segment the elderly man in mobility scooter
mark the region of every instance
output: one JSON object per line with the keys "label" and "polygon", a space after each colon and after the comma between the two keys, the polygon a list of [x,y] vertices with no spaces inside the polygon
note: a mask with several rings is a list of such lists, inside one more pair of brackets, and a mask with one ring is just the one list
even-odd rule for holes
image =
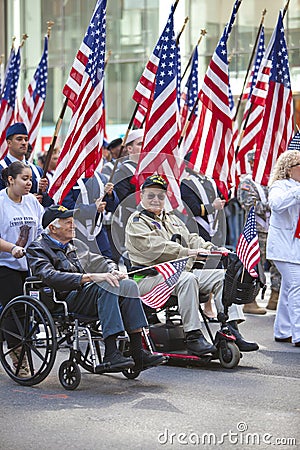
{"label": "elderly man in mobility scooter", "polygon": [[[100,320],[101,324],[105,347],[104,363],[110,363],[109,371],[114,372],[126,369],[141,370],[161,364],[166,360],[162,355],[155,355],[142,349],[142,343],[141,330],[148,325],[140,300],[138,287],[133,280],[125,279],[127,275],[118,271],[114,262],[99,255],[91,253],[86,245],[81,241],[74,239],[75,231],[73,215],[75,210],[69,210],[62,206],[56,205],[49,208],[44,214],[42,221],[45,231],[27,249],[28,262],[33,274],[38,277],[48,286],[54,289],[59,300],[64,300],[68,305],[69,311]],[[116,337],[125,330],[129,333],[130,345],[130,352],[133,357],[124,357],[116,347]]]}
{"label": "elderly man in mobility scooter", "polygon": [[[198,254],[209,254],[210,250],[214,247],[212,243],[205,240],[195,233],[191,233],[180,219],[173,214],[164,212],[164,208],[167,191],[167,183],[161,176],[153,175],[146,179],[142,186],[140,211],[134,212],[129,219],[126,228],[126,246],[129,258],[133,266],[146,267],[187,256],[191,257],[173,292],[178,297],[178,304],[185,334],[188,353],[197,356],[216,352],[216,347],[208,342],[201,331],[201,325],[199,311],[199,294],[207,294],[213,292],[218,313],[224,311],[222,300],[224,274],[224,270],[218,269],[192,270],[193,263]],[[241,305],[232,304],[229,308],[228,328],[235,337],[237,345],[240,351],[247,352],[258,350],[258,345],[253,342],[247,342],[239,332],[237,323],[245,320]],[[145,294],[162,281],[162,275],[158,274],[154,276],[146,276],[138,282],[141,295]],[[180,236],[181,244],[174,240],[174,236]]]}

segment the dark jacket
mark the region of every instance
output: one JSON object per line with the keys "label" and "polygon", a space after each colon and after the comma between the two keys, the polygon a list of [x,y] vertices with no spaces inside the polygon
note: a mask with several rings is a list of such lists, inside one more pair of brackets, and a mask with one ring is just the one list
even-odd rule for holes
{"label": "dark jacket", "polygon": [[31,269],[33,275],[39,277],[44,284],[54,289],[59,299],[64,299],[73,290],[78,290],[81,286],[81,278],[84,273],[104,273],[109,272],[117,268],[116,264],[112,261],[103,257],[102,255],[95,254],[90,252],[88,247],[82,242],[75,239],[68,245],[66,249],[62,249],[45,234],[43,233],[39,237],[28,246],[26,253],[28,264]]}

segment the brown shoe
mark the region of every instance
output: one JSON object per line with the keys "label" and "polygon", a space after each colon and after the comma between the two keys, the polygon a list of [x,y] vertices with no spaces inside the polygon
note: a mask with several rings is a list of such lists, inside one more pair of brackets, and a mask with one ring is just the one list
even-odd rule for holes
{"label": "brown shoe", "polygon": [[271,293],[267,306],[265,307],[269,310],[274,310],[274,312],[277,308],[279,293],[279,292],[272,290],[271,289]]}
{"label": "brown shoe", "polygon": [[[16,349],[11,351],[9,355],[12,361],[14,369],[15,369],[15,375],[21,377],[28,377],[30,373],[30,372],[26,356],[25,353],[21,363],[19,363],[20,359],[21,352],[21,348],[20,347]],[[18,369],[19,366],[19,371]]]}
{"label": "brown shoe", "polygon": [[253,314],[263,315],[267,313],[266,309],[261,307],[257,304],[255,300],[252,302],[244,305],[243,309],[244,313]]}
{"label": "brown shoe", "polygon": [[292,337],[282,338],[278,338],[276,337],[274,338],[276,342],[289,343],[293,342],[292,341]]}

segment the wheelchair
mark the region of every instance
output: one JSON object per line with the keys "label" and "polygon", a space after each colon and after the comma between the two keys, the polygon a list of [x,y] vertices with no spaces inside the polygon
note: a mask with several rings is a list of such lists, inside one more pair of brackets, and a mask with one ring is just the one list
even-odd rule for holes
{"label": "wheelchair", "polygon": [[[110,364],[105,364],[102,357],[104,346],[103,339],[99,323],[95,318],[79,316],[68,311],[67,303],[57,299],[55,293],[51,288],[44,286],[37,277],[28,277],[24,283],[23,294],[13,299],[4,307],[0,317],[0,361],[5,371],[11,379],[21,385],[32,386],[42,382],[50,373],[55,363],[57,351],[63,348],[69,350],[69,357],[60,364],[58,375],[61,385],[67,390],[74,390],[79,386],[81,379],[80,366],[88,372],[95,374],[111,373]],[[118,349],[128,355],[129,347],[127,335],[117,337]],[[141,371],[135,371],[131,369],[121,371],[126,378],[131,379],[137,378]],[[6,335],[15,343],[13,347],[8,350],[6,342]],[[28,374],[21,374],[25,360],[28,368]],[[13,364],[10,355],[17,350],[17,356]],[[150,345],[148,338],[144,332],[146,342]],[[8,327],[7,323],[14,324]]]}

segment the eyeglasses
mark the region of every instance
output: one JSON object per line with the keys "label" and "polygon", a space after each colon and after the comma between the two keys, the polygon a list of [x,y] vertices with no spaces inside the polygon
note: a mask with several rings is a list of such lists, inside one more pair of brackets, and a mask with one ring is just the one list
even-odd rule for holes
{"label": "eyeglasses", "polygon": [[293,165],[289,168],[291,168],[295,167],[300,166],[300,163],[298,163]]}
{"label": "eyeglasses", "polygon": [[165,200],[166,194],[162,193],[154,194],[156,193],[148,193],[144,196],[149,200],[152,200],[156,197],[160,200],[162,201]]}

